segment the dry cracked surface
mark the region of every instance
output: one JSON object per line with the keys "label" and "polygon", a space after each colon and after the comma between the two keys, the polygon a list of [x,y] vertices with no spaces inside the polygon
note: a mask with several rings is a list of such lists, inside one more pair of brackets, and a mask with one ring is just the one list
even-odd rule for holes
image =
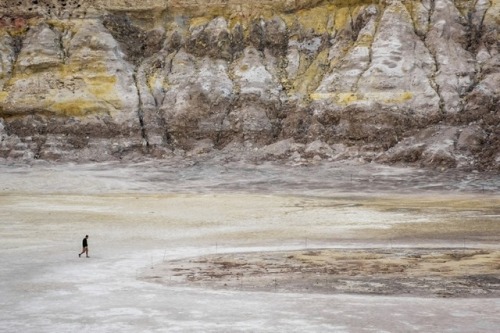
{"label": "dry cracked surface", "polygon": [[409,295],[429,297],[500,297],[500,251],[493,250],[462,248],[425,249],[419,248],[379,249],[323,249],[291,251],[219,254],[166,262],[147,271],[141,277],[142,279],[167,285],[187,285],[195,287],[235,289],[239,290],[336,294],[341,293],[385,295]]}

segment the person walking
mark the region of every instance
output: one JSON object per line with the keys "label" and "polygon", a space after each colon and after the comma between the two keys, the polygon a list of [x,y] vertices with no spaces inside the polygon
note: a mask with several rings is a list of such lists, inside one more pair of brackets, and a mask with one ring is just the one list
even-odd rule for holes
{"label": "person walking", "polygon": [[88,242],[87,240],[89,236],[87,234],[84,239],[83,237],[82,244],[82,252],[78,254],[80,258],[82,254],[85,253],[87,258],[89,258],[88,251]]}

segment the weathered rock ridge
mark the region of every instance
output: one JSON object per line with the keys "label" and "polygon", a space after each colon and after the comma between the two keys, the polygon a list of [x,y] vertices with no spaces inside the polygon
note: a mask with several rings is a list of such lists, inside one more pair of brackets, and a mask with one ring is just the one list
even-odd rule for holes
{"label": "weathered rock ridge", "polygon": [[354,158],[385,163],[405,163],[427,167],[500,170],[500,66],[499,45],[500,1],[496,0],[336,0],[228,1],[166,0],[129,1],[125,0],[1,0],[0,5],[0,159],[91,161],[148,157],[165,158],[180,154],[196,155],[226,153],[236,158],[247,153],[257,159],[289,159],[294,161]]}

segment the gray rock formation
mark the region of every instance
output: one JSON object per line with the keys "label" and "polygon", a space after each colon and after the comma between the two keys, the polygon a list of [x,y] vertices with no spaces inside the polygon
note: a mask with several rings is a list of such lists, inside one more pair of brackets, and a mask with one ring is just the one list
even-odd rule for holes
{"label": "gray rock formation", "polygon": [[256,1],[251,7],[238,0],[208,2],[204,11],[188,0],[150,0],[131,5],[124,0],[94,1],[20,1],[0,3],[0,159],[96,161],[115,159],[166,158],[182,152],[195,156],[230,152],[241,159],[250,151],[253,159],[279,159],[311,162],[352,158],[385,163],[402,163],[426,167],[500,170],[500,67],[499,44],[500,2],[496,0],[349,1],[339,0],[309,1]]}

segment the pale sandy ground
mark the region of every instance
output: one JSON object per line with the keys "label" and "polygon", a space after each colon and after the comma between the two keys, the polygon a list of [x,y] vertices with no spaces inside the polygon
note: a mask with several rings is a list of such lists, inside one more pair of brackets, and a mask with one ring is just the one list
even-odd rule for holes
{"label": "pale sandy ground", "polygon": [[[214,164],[159,165],[145,163],[138,165],[76,165],[0,166],[0,332],[498,332],[500,307],[496,280],[499,276],[500,202],[498,175],[431,173],[408,169],[342,164],[314,167],[230,164],[225,166]],[[253,280],[243,274],[243,280],[182,280],[183,275],[168,274],[185,265],[202,273],[205,264],[225,262],[229,258],[264,269],[287,268],[275,256],[298,261],[298,266],[324,260],[333,271],[304,279],[286,279],[289,275],[285,270],[278,276],[262,274]],[[364,292],[338,274],[378,275],[401,279],[413,269],[425,276],[451,276],[455,269],[465,276],[490,276],[493,282],[486,286],[461,284],[464,293],[447,293],[460,284],[443,284],[441,292],[399,292],[389,289],[374,293],[367,289],[377,285],[364,284]],[[409,265],[400,275],[395,270],[405,255],[409,261],[418,262],[416,255],[434,260],[424,269]],[[78,258],[81,239],[88,233],[91,259]],[[457,253],[465,257],[449,258],[450,254]]]}

